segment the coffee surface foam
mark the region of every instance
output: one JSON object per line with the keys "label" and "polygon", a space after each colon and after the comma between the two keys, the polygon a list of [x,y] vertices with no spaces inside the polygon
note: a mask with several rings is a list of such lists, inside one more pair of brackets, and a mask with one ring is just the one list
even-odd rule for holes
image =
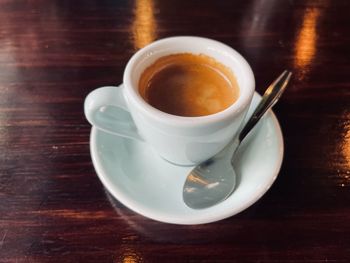
{"label": "coffee surface foam", "polygon": [[233,72],[228,68],[211,57],[202,54],[198,55],[187,53],[181,53],[162,57],[150,66],[143,72],[139,81],[139,91],[144,100],[154,107],[164,112],[174,115],[192,117],[210,115],[222,111],[234,103],[237,99],[239,95],[239,88]]}

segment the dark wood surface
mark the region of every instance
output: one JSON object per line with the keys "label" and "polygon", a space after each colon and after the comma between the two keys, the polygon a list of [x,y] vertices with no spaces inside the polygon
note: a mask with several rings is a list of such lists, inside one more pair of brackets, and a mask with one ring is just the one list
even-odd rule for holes
{"label": "dark wood surface", "polygon": [[[0,0],[0,262],[178,262],[191,261],[218,262],[350,262],[350,4],[348,0],[318,0],[180,1],[114,0],[90,1]],[[151,220],[134,213],[110,197],[96,176],[89,153],[89,140],[90,126],[83,116],[83,100],[88,93],[99,86],[121,84],[125,64],[135,51],[153,40],[173,35],[195,35],[213,38],[232,46],[247,58],[255,73],[258,91],[262,92],[270,81],[286,68],[294,72],[292,83],[275,109],[283,130],[285,142],[285,157],[279,177],[267,194],[255,204],[236,216],[212,224],[192,226],[169,225]]]}

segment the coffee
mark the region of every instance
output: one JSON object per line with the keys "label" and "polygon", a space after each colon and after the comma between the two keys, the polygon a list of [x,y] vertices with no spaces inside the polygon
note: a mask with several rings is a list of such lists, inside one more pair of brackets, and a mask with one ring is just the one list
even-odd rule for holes
{"label": "coffee", "polygon": [[189,53],[180,53],[162,57],[155,62],[144,71],[141,76],[139,82],[139,92],[145,101],[155,108],[167,113],[180,116],[192,117],[210,115],[221,111],[227,108],[235,102],[239,95],[239,88],[233,72],[228,68],[211,57],[202,54],[196,55]]}

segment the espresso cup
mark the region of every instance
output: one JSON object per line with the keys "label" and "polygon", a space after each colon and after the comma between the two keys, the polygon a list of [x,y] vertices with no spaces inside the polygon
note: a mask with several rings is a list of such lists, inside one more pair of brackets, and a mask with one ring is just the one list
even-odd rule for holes
{"label": "espresso cup", "polygon": [[[182,37],[171,37],[154,42],[135,53],[127,64],[123,79],[123,84],[118,87],[113,86],[101,87],[91,92],[85,99],[84,108],[86,118],[93,126],[106,132],[140,141],[148,144],[162,157],[169,162],[180,165],[194,165],[211,157],[223,149],[238,132],[241,126],[250,104],[254,93],[255,85],[254,75],[247,61],[236,51],[230,47],[217,41],[205,38],[181,36]],[[178,116],[164,112],[152,106],[144,100],[139,91],[139,81],[142,73],[160,58],[174,54],[180,54],[187,53],[198,55],[204,55],[212,58],[231,70],[236,78],[239,90],[239,95],[235,102],[222,111],[209,115],[194,117]]]}

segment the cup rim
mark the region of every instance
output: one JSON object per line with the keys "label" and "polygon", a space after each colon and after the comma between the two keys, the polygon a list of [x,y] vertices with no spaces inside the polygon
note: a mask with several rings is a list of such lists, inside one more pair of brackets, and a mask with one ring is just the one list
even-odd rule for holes
{"label": "cup rim", "polygon": [[[151,118],[166,124],[176,126],[198,126],[205,125],[227,119],[227,118],[238,114],[249,106],[255,90],[255,80],[253,72],[249,64],[243,56],[231,47],[219,41],[207,38],[195,36],[175,36],[171,37],[165,38],[153,42],[139,50],[131,57],[127,64],[124,72],[123,81],[125,88],[127,100],[132,100],[132,105],[137,107],[142,113]],[[246,78],[247,83],[245,89],[250,89],[243,94],[240,94],[237,100],[227,108],[222,111],[209,115],[192,117],[175,115],[164,112],[148,104],[141,96],[141,95],[132,88],[132,83],[131,79],[133,70],[136,64],[142,56],[150,53],[161,45],[175,41],[200,41],[204,44],[214,45],[221,49],[226,53],[228,53],[232,59],[238,60],[242,69],[247,77]]]}

